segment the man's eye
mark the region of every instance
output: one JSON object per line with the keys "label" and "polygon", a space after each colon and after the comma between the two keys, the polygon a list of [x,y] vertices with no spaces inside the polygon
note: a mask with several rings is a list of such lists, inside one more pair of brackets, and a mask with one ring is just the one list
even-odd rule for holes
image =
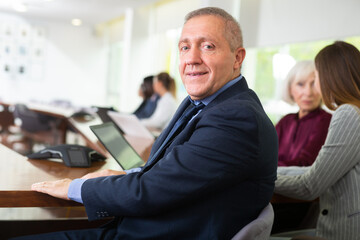
{"label": "man's eye", "polygon": [[213,46],[211,45],[204,45],[204,48],[207,49],[213,49]]}
{"label": "man's eye", "polygon": [[184,46],[180,47],[180,49],[181,51],[185,51],[189,49],[188,46]]}

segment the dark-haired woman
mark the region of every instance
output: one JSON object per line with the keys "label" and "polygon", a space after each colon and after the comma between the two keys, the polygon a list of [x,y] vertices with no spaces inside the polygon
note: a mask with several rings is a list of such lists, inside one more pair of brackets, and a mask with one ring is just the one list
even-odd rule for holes
{"label": "dark-haired woman", "polygon": [[276,193],[294,198],[307,200],[320,199],[320,212],[316,229],[316,236],[322,237],[328,240],[338,240],[342,239],[351,240],[359,239],[360,233],[360,134],[360,51],[352,45],[342,41],[338,41],[320,50],[315,59],[316,73],[315,84],[321,93],[325,104],[328,108],[335,111],[332,116],[326,140],[315,161],[311,167],[279,167],[275,189]]}
{"label": "dark-haired woman", "polygon": [[134,113],[137,117],[137,118],[141,119],[150,117],[154,112],[156,108],[157,104],[157,102],[160,98],[159,95],[154,92],[153,85],[153,76],[148,76],[143,79],[143,83],[140,85],[139,92],[139,96],[143,98],[143,100],[139,107],[134,111]]}
{"label": "dark-haired woman", "polygon": [[166,127],[168,123],[171,119],[177,108],[177,103],[175,97],[176,87],[174,79],[166,72],[163,72],[158,74],[158,75],[154,77],[153,87],[156,94],[160,95],[160,98],[157,103],[157,106],[153,114],[148,118],[141,119],[141,121],[145,126],[151,130],[160,130],[160,131]]}

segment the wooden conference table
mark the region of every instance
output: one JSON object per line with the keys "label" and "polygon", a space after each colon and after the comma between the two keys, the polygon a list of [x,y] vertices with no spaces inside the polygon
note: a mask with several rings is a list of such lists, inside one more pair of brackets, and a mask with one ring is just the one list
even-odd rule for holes
{"label": "wooden conference table", "polygon": [[[0,239],[6,239],[11,237],[32,234],[36,234],[44,232],[97,227],[106,223],[110,219],[105,219],[92,222],[88,222],[86,214],[83,205],[75,202],[55,198],[46,194],[35,192],[31,190],[31,185],[36,182],[56,180],[67,178],[73,179],[81,177],[88,173],[104,169],[122,170],[119,165],[107,152],[103,154],[109,158],[103,162],[93,162],[91,168],[71,168],[64,165],[61,161],[35,160],[31,160],[24,156],[1,144],[0,145],[0,163],[2,167],[0,169],[0,229],[7,229],[7,231],[0,231]],[[151,144],[148,139],[144,139],[125,136],[128,141],[143,159],[146,160],[151,151]],[[94,122],[84,124],[73,122],[72,124],[77,125],[77,129],[91,146],[97,146],[97,149],[104,149],[94,137],[92,132],[87,130],[89,125],[94,124]]]}
{"label": "wooden conference table", "polygon": [[[100,226],[110,220],[106,219],[96,222],[88,222],[84,207],[80,204],[73,201],[62,200],[42,193],[31,191],[31,184],[47,180],[57,180],[65,178],[73,179],[78,178],[88,173],[103,169],[121,170],[120,166],[116,163],[114,159],[110,158],[103,162],[94,162],[90,168],[73,168],[67,167],[61,162],[57,162],[45,160],[31,160],[0,144],[0,162],[1,166],[0,175],[0,211],[2,218],[0,221],[0,228],[8,230],[0,233],[0,239],[23,235],[34,234],[50,231],[55,231],[96,227]],[[274,203],[281,203],[298,202],[299,200],[292,199],[275,194],[271,202]],[[137,145],[142,145],[139,141]],[[137,149],[144,149],[143,145],[142,147]],[[132,139],[127,140],[132,142]]]}
{"label": "wooden conference table", "polygon": [[[42,193],[31,191],[31,183],[40,182],[46,180],[56,180],[66,178],[78,178],[88,173],[103,169],[121,170],[120,166],[111,158],[103,162],[94,162],[90,168],[71,168],[67,167],[61,162],[57,162],[45,160],[31,160],[0,144],[0,162],[1,166],[0,181],[0,208],[23,207],[63,207],[80,206],[82,205],[75,202],[58,199]],[[300,200],[292,199],[275,194],[272,200],[273,203],[289,202],[295,202]]]}
{"label": "wooden conference table", "polygon": [[73,201],[69,201],[58,199],[42,193],[31,191],[31,184],[37,182],[48,180],[56,180],[66,178],[78,178],[90,172],[106,168],[117,169],[121,170],[119,166],[112,158],[104,162],[96,162],[89,168],[71,168],[67,167],[61,162],[56,162],[44,160],[30,160],[1,144],[0,145],[0,228],[7,231],[0,231],[0,239],[6,239],[17,236],[42,233],[48,231],[55,231],[73,229],[78,229],[96,227],[101,225],[109,220],[105,220],[94,222],[88,222],[84,207],[80,204]]}
{"label": "wooden conference table", "polygon": [[[29,103],[24,104],[31,110],[42,114],[56,118],[58,120],[58,124],[57,128],[60,133],[61,138],[59,143],[66,143],[67,139],[67,133],[69,129],[71,129],[81,136],[82,136],[87,146],[92,148],[105,155],[107,151],[98,143],[96,138],[93,134],[89,128],[90,125],[94,125],[102,123],[100,119],[94,113],[94,118],[89,121],[87,120],[85,121],[73,118],[72,115],[79,110],[70,107],[66,107],[54,106],[49,104]],[[10,116],[13,119],[12,113],[9,113],[9,107],[14,106],[16,103],[4,102],[0,101],[0,105],[2,106],[3,110],[1,113],[1,123],[4,124],[5,132],[10,125],[9,122],[11,122]]]}
{"label": "wooden conference table", "polygon": [[80,204],[70,201],[61,200],[38,192],[31,191],[31,184],[37,182],[48,180],[56,180],[66,178],[78,178],[86,174],[97,170],[110,168],[116,170],[121,170],[120,166],[112,159],[102,162],[94,162],[90,168],[71,168],[67,167],[61,162],[57,162],[45,160],[31,160],[0,144],[0,162],[1,166],[0,183],[0,208],[9,207],[57,207],[80,206]]}
{"label": "wooden conference table", "polygon": [[[0,145],[0,165],[2,166],[0,172],[0,208],[9,207],[59,207],[80,206],[82,205],[72,201],[68,201],[55,198],[42,193],[31,191],[31,184],[36,182],[56,180],[67,178],[73,179],[81,177],[88,173],[104,169],[122,170],[117,162],[107,154],[108,160],[101,162],[93,162],[91,168],[71,168],[66,166],[60,161],[37,160],[33,160],[21,155],[1,144]],[[151,146],[148,140],[130,137],[126,137],[129,142],[143,159],[146,160],[151,151]]]}

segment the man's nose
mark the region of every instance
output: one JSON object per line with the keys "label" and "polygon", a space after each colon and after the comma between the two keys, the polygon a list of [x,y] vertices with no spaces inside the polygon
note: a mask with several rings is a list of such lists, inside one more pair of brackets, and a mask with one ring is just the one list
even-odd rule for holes
{"label": "man's nose", "polygon": [[188,65],[199,64],[201,64],[202,63],[201,52],[200,50],[196,48],[191,48],[186,55],[185,63]]}

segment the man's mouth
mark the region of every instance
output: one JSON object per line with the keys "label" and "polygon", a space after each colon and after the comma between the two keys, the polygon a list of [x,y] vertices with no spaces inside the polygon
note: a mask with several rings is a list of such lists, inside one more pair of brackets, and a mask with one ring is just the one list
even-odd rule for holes
{"label": "man's mouth", "polygon": [[186,73],[186,75],[191,76],[199,76],[207,74],[207,72],[188,72],[190,73]]}

